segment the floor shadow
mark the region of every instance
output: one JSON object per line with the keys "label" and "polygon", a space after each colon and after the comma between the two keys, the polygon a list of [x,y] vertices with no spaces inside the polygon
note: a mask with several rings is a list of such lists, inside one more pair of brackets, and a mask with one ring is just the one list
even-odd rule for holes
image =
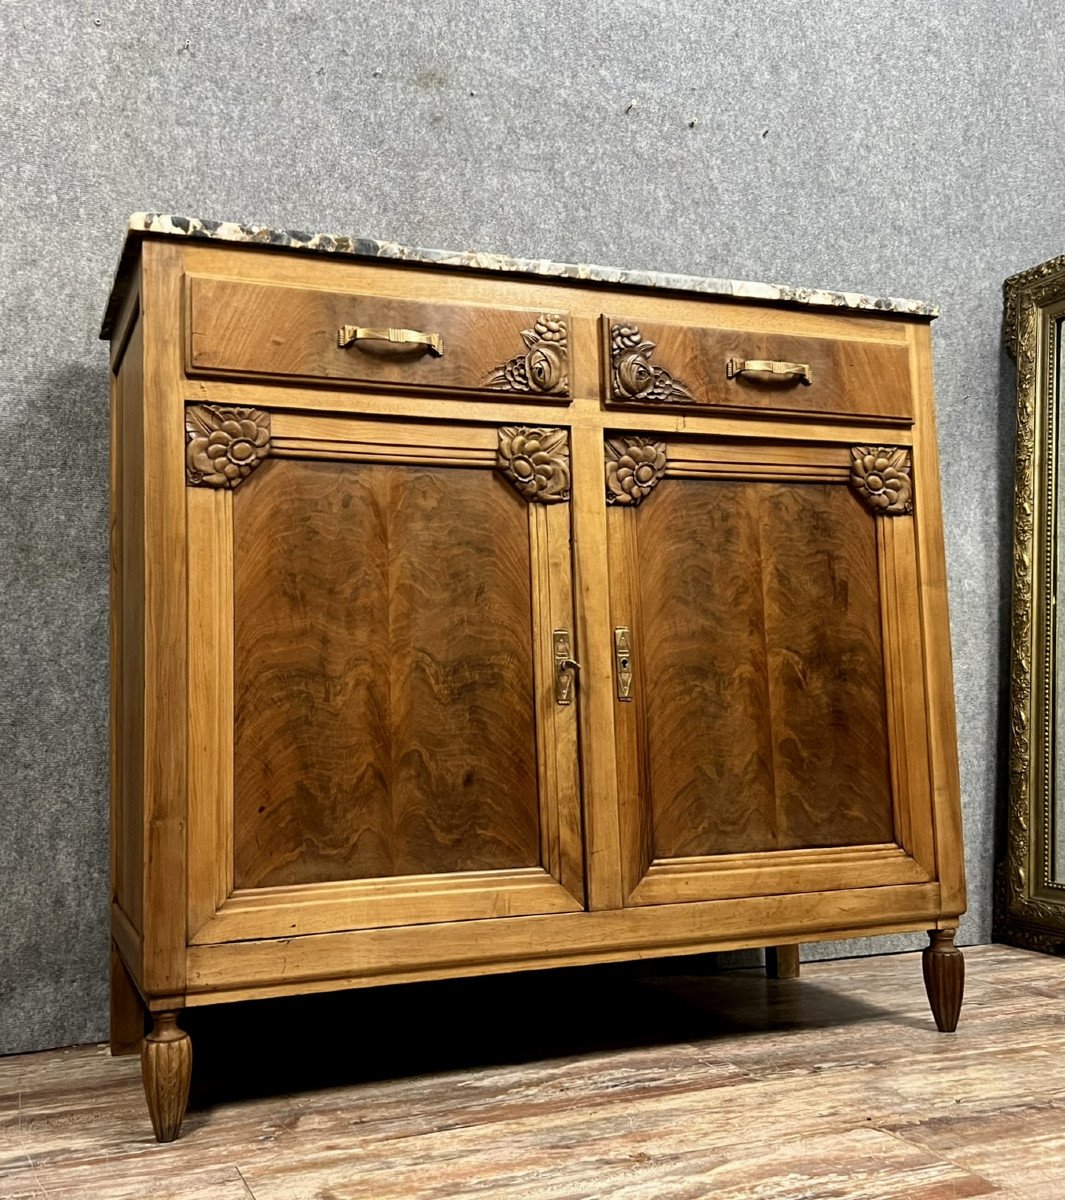
{"label": "floor shadow", "polygon": [[401,985],[188,1010],[183,1023],[194,1039],[193,1108],[204,1109],[230,1101],[404,1077],[693,1041],[705,1043],[737,1035],[836,1026],[896,1015],[807,981],[769,981],[761,969],[721,971],[702,958],[687,958],[664,964],[630,963]]}

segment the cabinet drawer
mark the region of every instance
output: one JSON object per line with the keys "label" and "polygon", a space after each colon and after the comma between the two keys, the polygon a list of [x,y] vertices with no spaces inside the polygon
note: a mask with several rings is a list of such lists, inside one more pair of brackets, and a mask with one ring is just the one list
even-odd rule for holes
{"label": "cabinet drawer", "polygon": [[601,319],[603,393],[609,406],[713,408],[910,421],[913,415],[908,347],[900,342],[827,338],[649,322],[605,315]]}
{"label": "cabinet drawer", "polygon": [[453,302],[421,301],[188,275],[188,369],[190,373],[321,379],[407,389],[506,392],[536,400],[569,398],[568,315]]}

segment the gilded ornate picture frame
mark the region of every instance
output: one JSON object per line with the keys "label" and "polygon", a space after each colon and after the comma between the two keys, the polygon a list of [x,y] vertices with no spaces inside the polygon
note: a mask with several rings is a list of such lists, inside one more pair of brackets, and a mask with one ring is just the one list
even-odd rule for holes
{"label": "gilded ornate picture frame", "polygon": [[1065,455],[1065,440],[1059,444],[1059,428],[1065,419],[1065,393],[1060,364],[1065,311],[1065,255],[1013,276],[1005,282],[1004,338],[1017,364],[1017,423],[1011,627],[1009,792],[1005,850],[998,872],[995,903],[995,939],[1046,952],[1065,953],[1065,793],[1063,764],[1056,767],[1055,742],[1065,739],[1065,686],[1059,686],[1065,655],[1056,651],[1065,629],[1056,625],[1056,584],[1063,558],[1058,539],[1065,539],[1065,516],[1057,511],[1065,496],[1057,482]]}

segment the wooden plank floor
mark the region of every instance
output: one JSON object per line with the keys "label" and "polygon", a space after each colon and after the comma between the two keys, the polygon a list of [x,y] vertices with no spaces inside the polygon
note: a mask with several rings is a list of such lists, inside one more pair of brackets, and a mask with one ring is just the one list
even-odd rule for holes
{"label": "wooden plank floor", "polygon": [[713,972],[707,959],[550,972],[237,1006],[189,1015],[195,1055],[193,1101],[180,1142],[158,1147],[151,1136],[135,1058],[112,1059],[101,1046],[0,1059],[0,1198],[105,1197],[109,1200],[328,1200],[487,1197],[497,1200],[597,1197],[700,1200],[739,1197],[939,1200],[949,1197],[1065,1199],[1065,961],[1000,947],[967,949],[967,995],[958,1034],[938,1035],[925,1005],[918,955],[905,955],[804,965],[800,981],[767,981],[759,971]]}

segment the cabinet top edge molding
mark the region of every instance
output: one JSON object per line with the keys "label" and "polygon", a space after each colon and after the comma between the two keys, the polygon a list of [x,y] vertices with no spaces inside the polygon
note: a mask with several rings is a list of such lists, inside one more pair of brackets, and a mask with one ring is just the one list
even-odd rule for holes
{"label": "cabinet top edge molding", "polygon": [[463,268],[475,271],[686,292],[721,298],[781,303],[819,308],[847,309],[931,319],[939,316],[939,307],[926,301],[833,290],[635,270],[592,264],[557,263],[548,260],[518,258],[494,253],[420,248],[367,237],[284,230],[161,213],[139,212],[130,217],[125,241],[99,336],[108,339],[129,286],[140,243],[147,237],[164,236],[286,250],[299,250],[352,258],[386,260],[425,265]]}

